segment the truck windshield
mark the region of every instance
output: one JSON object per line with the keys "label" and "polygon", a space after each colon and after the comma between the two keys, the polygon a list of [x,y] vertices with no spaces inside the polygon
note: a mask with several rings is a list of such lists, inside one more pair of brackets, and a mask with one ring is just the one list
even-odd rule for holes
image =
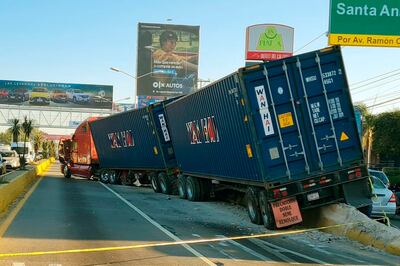
{"label": "truck windshield", "polygon": [[[23,154],[24,152],[24,147],[13,147],[10,149],[14,150],[19,154]],[[28,152],[28,148],[26,146],[25,148],[25,154],[29,153]]]}

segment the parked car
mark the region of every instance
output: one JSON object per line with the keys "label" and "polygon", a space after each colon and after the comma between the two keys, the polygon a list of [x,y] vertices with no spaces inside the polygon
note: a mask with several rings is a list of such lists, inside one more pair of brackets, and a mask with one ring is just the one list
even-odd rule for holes
{"label": "parked car", "polygon": [[2,151],[1,154],[2,158],[5,160],[5,164],[7,169],[14,169],[20,167],[20,161],[18,153],[14,150],[10,151]]}
{"label": "parked car", "polygon": [[6,168],[5,159],[2,158],[1,153],[0,155],[0,174],[2,175],[6,173]]}
{"label": "parked car", "polygon": [[76,103],[89,103],[91,98],[89,94],[87,93],[82,92],[80,89],[72,89],[67,91],[68,100],[71,102]]}
{"label": "parked car", "polygon": [[385,186],[385,185],[379,178],[372,175],[371,179],[373,187],[373,198],[372,196],[373,204],[371,216],[383,216],[381,215],[394,216],[396,213],[396,197],[394,193]]}
{"label": "parked car", "polygon": [[0,92],[0,99],[4,100],[8,99],[9,92],[7,91],[9,90],[3,89],[1,89]]}
{"label": "parked car", "polygon": [[383,171],[374,170],[372,169],[368,169],[368,173],[371,175],[376,177],[381,180],[386,187],[388,187],[390,186],[390,182],[389,179]]}
{"label": "parked car", "polygon": [[32,91],[30,98],[30,104],[39,104],[46,105],[50,104],[50,94],[47,88],[33,88]]}
{"label": "parked car", "polygon": [[13,102],[24,102],[29,100],[29,93],[27,89],[17,89],[9,92],[8,97],[8,101]]}
{"label": "parked car", "polygon": [[68,102],[68,98],[67,93],[63,90],[53,90],[51,96],[51,101],[59,103],[66,103]]}

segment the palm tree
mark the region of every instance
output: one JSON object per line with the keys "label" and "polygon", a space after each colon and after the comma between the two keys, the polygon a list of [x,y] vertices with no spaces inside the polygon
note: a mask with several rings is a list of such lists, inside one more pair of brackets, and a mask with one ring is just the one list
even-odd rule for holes
{"label": "palm tree", "polygon": [[33,141],[34,149],[35,154],[38,154],[38,152],[41,147],[44,140],[43,132],[37,129],[32,132],[33,137]]}
{"label": "palm tree", "polygon": [[22,168],[25,168],[26,160],[25,161],[26,147],[26,140],[29,139],[30,136],[32,132],[33,128],[32,124],[33,122],[33,120],[27,118],[27,116],[24,117],[24,121],[22,124],[22,128],[24,135],[25,133],[24,140],[24,146],[23,153]]}
{"label": "palm tree", "polygon": [[12,127],[10,129],[11,132],[13,137],[13,142],[18,142],[19,136],[20,136],[21,126],[19,123],[20,122],[19,119],[12,119],[11,121]]}

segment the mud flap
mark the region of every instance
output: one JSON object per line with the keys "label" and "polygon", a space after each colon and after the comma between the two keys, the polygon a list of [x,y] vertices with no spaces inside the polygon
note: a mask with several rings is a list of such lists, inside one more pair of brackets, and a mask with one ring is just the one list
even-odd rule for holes
{"label": "mud flap", "polygon": [[372,195],[371,190],[369,183],[368,178],[364,178],[366,179],[363,179],[343,184],[343,191],[346,203],[355,207],[356,208],[360,208],[365,206],[372,205],[372,201],[371,199]]}

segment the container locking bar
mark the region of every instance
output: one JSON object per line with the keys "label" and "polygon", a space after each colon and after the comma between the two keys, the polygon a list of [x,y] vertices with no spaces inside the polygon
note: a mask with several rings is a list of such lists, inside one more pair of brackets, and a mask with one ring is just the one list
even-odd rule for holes
{"label": "container locking bar", "polygon": [[[286,173],[288,177],[289,181],[291,178],[291,173],[289,167],[287,158],[285,150],[286,150],[285,146],[284,145],[282,136],[281,131],[279,125],[277,125],[277,129],[279,137],[279,142],[280,142],[283,155],[286,168]],[[274,98],[273,100],[272,91],[270,85],[268,74],[268,72],[265,66],[263,66],[264,71],[263,72],[263,73],[265,76],[268,88],[269,93],[271,98],[271,104],[273,111],[276,123],[278,123],[278,119],[275,107]]]}
{"label": "container locking bar", "polygon": [[316,53],[316,57],[315,60],[318,65],[319,69],[319,72],[323,89],[324,96],[328,111],[329,115],[329,118],[331,126],[331,130],[333,134],[331,137],[334,139],[335,145],[337,150],[338,160],[338,161],[341,167],[343,164],[340,152],[336,135],[335,128],[332,117],[332,112],[330,107],[326,89],[323,77],[322,68],[320,63],[320,59],[318,55],[318,53]]}
{"label": "container locking bar", "polygon": [[301,130],[299,126],[298,118],[296,108],[295,103],[292,92],[291,85],[289,79],[287,68],[285,61],[283,61],[283,67],[282,65],[283,70],[285,73],[287,84],[290,96],[290,99],[292,106],[295,118],[297,131],[298,131],[298,135],[300,142],[302,150],[302,152],[297,152],[296,151],[295,156],[299,155],[303,155],[304,156],[305,164],[305,169],[309,175],[310,173],[310,168],[308,162],[302,135]]}
{"label": "container locking bar", "polygon": [[304,79],[299,58],[297,56],[297,60],[296,65],[299,71],[299,72],[301,79],[304,96],[306,102],[308,113],[312,131],[313,138],[319,161],[318,164],[321,170],[323,170],[324,166],[322,161],[320,152],[321,146],[320,148],[318,142],[317,138],[316,133],[314,126],[313,119],[311,114],[310,105],[308,99],[308,95],[305,86]]}

